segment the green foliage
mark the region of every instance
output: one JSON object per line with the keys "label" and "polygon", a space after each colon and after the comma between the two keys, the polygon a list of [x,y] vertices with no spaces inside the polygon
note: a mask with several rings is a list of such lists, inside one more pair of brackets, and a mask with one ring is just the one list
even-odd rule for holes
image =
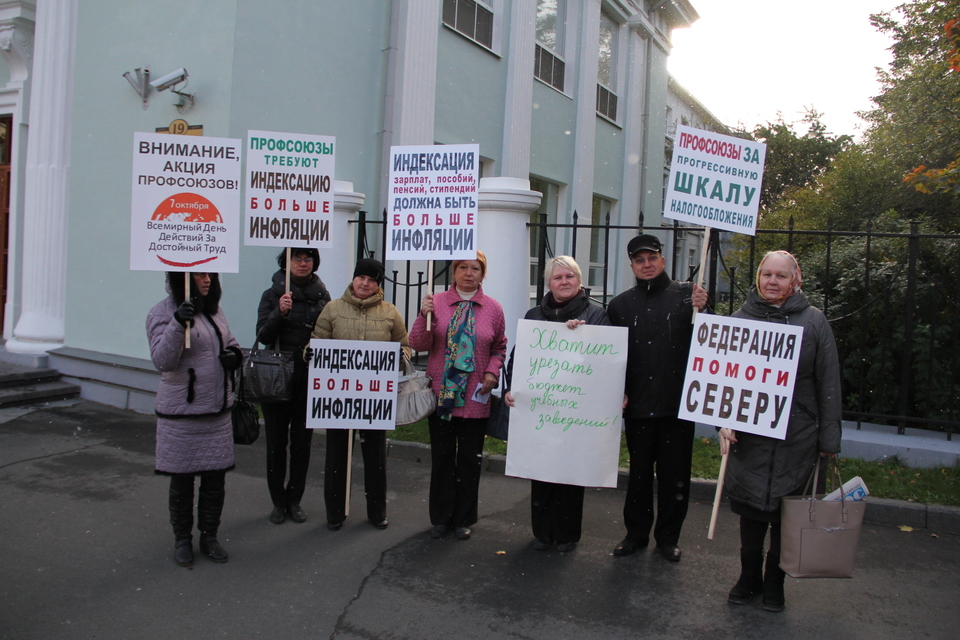
{"label": "green foliage", "polygon": [[786,123],[781,116],[777,121],[756,128],[753,132],[753,137],[767,145],[760,203],[761,209],[765,212],[791,189],[806,187],[814,183],[815,179],[825,173],[834,158],[853,141],[849,135],[834,136],[826,131],[826,126],[819,120],[822,114],[810,109],[802,119],[807,127],[806,133],[799,135],[791,124]]}

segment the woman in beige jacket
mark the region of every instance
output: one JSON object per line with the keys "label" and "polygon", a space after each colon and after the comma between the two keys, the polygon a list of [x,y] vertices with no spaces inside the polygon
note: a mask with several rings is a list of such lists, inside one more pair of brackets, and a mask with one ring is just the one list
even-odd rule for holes
{"label": "woman in beige jacket", "polygon": [[[312,338],[350,340],[388,341],[397,342],[410,355],[407,333],[402,317],[394,305],[385,301],[383,289],[384,267],[378,260],[362,258],[356,265],[353,279],[341,298],[332,301],[325,306],[312,333]],[[368,520],[378,529],[385,529],[388,525],[386,514],[386,430],[361,430],[359,431],[364,467],[364,478]],[[327,429],[324,492],[328,529],[335,531],[340,529],[345,518],[345,511],[348,441],[352,431],[344,429]]]}

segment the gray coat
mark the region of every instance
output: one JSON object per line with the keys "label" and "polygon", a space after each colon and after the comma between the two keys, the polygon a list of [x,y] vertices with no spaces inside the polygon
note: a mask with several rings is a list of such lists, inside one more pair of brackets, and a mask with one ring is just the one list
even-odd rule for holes
{"label": "gray coat", "polygon": [[153,307],[148,314],[146,325],[153,365],[162,373],[157,393],[157,426],[156,471],[166,473],[192,473],[233,468],[234,458],[230,410],[234,402],[232,385],[219,359],[221,348],[237,344],[218,305],[214,314],[197,312],[191,327],[191,349],[184,349],[185,328],[173,317],[178,305],[171,295]]}
{"label": "gray coat", "polygon": [[765,512],[778,511],[781,497],[796,493],[802,489],[821,453],[839,454],[841,441],[841,408],[840,371],[835,340],[826,318],[820,310],[811,305],[801,291],[788,298],[780,308],[764,303],[752,288],[745,303],[733,317],[782,323],[804,327],[791,411],[785,441],[738,431],[738,442],[732,445],[724,487],[731,499]]}

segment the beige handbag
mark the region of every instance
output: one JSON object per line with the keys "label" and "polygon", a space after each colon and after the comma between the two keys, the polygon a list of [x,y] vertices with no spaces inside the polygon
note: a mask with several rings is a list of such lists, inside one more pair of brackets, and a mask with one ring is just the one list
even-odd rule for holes
{"label": "beige handbag", "polygon": [[403,375],[398,386],[398,394],[396,406],[396,425],[405,425],[414,423],[426,417],[435,411],[437,407],[437,397],[432,390],[431,378],[416,369],[404,350],[401,365]]}
{"label": "beige handbag", "polygon": [[[823,501],[821,496],[814,495],[820,466],[818,462],[815,466],[802,496],[786,496],[781,499],[781,547],[780,568],[793,578],[851,578],[865,509],[867,501],[855,501],[844,498],[841,490],[841,501]],[[843,487],[835,460],[829,463],[836,477],[837,487]]]}

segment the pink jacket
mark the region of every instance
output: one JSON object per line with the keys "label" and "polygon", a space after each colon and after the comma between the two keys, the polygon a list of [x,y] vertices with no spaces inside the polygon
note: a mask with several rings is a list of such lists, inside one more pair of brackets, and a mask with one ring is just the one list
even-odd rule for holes
{"label": "pink jacket", "polygon": [[[486,371],[498,377],[506,355],[507,341],[505,334],[505,320],[501,305],[494,299],[483,294],[482,285],[473,298],[477,338],[475,348],[475,370],[468,378],[465,406],[454,409],[454,416],[465,418],[489,418],[490,405],[474,402],[472,398],[475,389],[481,382]],[[427,375],[432,378],[433,391],[439,395],[442,384],[448,326],[461,299],[454,287],[434,296],[434,314],[431,331],[427,331],[425,318],[419,313],[409,336],[410,346],[417,351],[428,351]]]}

